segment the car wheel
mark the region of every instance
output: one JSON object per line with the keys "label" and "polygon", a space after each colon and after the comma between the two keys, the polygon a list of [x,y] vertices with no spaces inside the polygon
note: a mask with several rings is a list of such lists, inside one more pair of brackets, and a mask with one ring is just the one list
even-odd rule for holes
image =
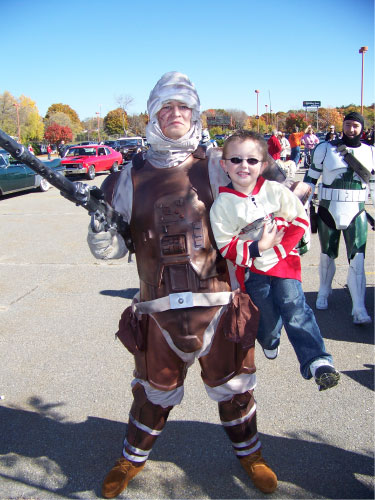
{"label": "car wheel", "polygon": [[93,165],[91,165],[88,170],[87,174],[87,178],[90,180],[93,180],[95,177],[96,172],[95,171],[95,166]]}
{"label": "car wheel", "polygon": [[51,187],[51,185],[46,179],[42,178],[39,187],[40,191],[45,192]]}
{"label": "car wheel", "polygon": [[114,163],[111,168],[111,172],[113,173],[118,172],[118,162],[114,162]]}

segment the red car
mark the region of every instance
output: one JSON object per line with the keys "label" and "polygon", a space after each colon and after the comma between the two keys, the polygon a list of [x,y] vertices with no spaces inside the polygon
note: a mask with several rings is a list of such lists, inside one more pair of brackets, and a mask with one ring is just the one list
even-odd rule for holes
{"label": "red car", "polygon": [[109,171],[114,172],[118,171],[119,167],[122,163],[122,155],[110,147],[102,145],[91,144],[84,146],[74,146],[70,147],[65,155],[62,159],[60,163],[66,167],[65,174],[67,176],[83,174],[90,180],[94,179],[97,172]]}

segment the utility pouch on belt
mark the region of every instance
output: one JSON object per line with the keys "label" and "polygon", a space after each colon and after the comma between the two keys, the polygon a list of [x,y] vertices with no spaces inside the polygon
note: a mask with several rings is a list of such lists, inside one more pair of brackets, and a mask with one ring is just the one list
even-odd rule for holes
{"label": "utility pouch on belt", "polygon": [[138,319],[131,305],[124,310],[121,316],[119,323],[119,329],[116,336],[133,356],[138,351],[143,351],[145,348],[145,337],[143,332],[146,331],[143,324],[147,319],[146,315],[142,315],[142,319]]}
{"label": "utility pouch on belt", "polygon": [[243,349],[247,349],[254,346],[259,324],[259,311],[248,295],[249,294],[239,291],[234,296],[232,302],[228,305],[227,309],[223,314],[220,324],[218,328],[223,332],[227,340],[237,343],[240,343]]}

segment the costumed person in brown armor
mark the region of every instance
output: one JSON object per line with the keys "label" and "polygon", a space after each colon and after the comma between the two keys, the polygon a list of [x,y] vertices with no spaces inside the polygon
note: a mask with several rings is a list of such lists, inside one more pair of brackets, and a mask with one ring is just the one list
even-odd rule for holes
{"label": "costumed person in brown armor", "polygon": [[[114,498],[126,488],[130,480],[142,470],[156,440],[165,426],[169,413],[183,398],[183,385],[187,370],[197,357],[200,364],[203,382],[209,397],[217,401],[221,422],[232,443],[235,454],[257,488],[268,494],[277,488],[277,477],[262,457],[256,421],[256,405],[253,395],[255,384],[254,345],[259,319],[258,311],[247,295],[239,290],[234,274],[216,248],[209,221],[209,212],[219,185],[223,183],[222,172],[217,163],[213,169],[203,147],[198,147],[201,137],[200,104],[195,87],[185,75],[171,71],[162,77],[151,92],[147,105],[150,119],[146,131],[149,150],[136,156],[129,168],[108,177],[102,186],[109,202],[129,222],[132,243],[137,259],[140,289],[131,306],[125,310],[120,321],[118,336],[135,357],[135,377],[132,383],[133,400],[122,456],[104,479],[102,494],[105,498]],[[94,233],[90,229],[87,241],[94,256],[101,259],[122,258],[128,252],[124,238],[114,231]]]}

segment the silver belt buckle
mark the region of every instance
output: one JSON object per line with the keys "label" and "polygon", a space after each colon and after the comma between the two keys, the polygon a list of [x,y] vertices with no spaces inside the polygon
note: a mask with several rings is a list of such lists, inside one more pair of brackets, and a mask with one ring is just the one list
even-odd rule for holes
{"label": "silver belt buckle", "polygon": [[169,294],[170,304],[170,308],[173,309],[186,308],[193,307],[193,296],[192,292],[180,292],[182,293],[177,293]]}

